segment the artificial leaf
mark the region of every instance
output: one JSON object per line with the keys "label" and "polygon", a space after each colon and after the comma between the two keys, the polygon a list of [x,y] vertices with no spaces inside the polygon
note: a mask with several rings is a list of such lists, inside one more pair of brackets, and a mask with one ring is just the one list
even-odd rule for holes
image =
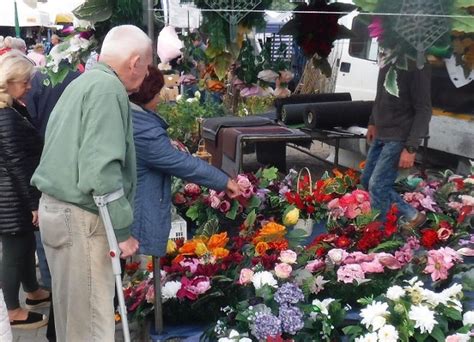
{"label": "artificial leaf", "polygon": [[362,327],[354,325],[349,326],[345,327],[341,330],[343,331],[345,335],[349,335],[355,337],[356,337],[362,334],[363,330]]}
{"label": "artificial leaf", "polygon": [[193,221],[194,221],[199,217],[199,213],[198,206],[191,206],[186,212],[186,216],[188,217]]}
{"label": "artificial leaf", "polygon": [[89,21],[93,23],[98,22],[104,21],[108,19],[112,16],[113,12],[113,0],[87,0],[83,4],[79,6],[72,11],[75,16],[80,19]]}
{"label": "artificial leaf", "polygon": [[247,204],[247,211],[253,210],[254,208],[258,208],[260,206],[261,202],[260,198],[259,198],[256,196],[252,196]]}
{"label": "artificial leaf", "polygon": [[230,67],[232,63],[232,56],[230,53],[224,52],[217,56],[216,56],[214,64],[214,70],[219,80],[223,80],[227,73],[227,72]]}
{"label": "artificial leaf", "polygon": [[440,328],[441,327],[435,326],[432,331],[430,335],[438,342],[444,342],[445,340],[445,336],[443,332]]}
{"label": "artificial leaf", "polygon": [[391,66],[385,77],[384,86],[387,92],[392,95],[398,97],[399,97],[399,89],[397,79],[397,72],[395,67]]}
{"label": "artificial leaf", "polygon": [[231,209],[229,210],[225,216],[230,219],[233,220],[236,218],[237,214],[238,206],[239,204],[237,200],[233,200]]}
{"label": "artificial leaf", "polygon": [[374,248],[369,250],[370,253],[376,253],[382,251],[391,251],[401,246],[403,246],[404,243],[402,241],[398,241],[394,240],[396,241],[386,241],[381,243],[377,246]]}
{"label": "artificial leaf", "polygon": [[256,216],[256,211],[254,208],[247,216],[244,222],[245,227],[248,228],[252,227],[254,225],[257,215]]}

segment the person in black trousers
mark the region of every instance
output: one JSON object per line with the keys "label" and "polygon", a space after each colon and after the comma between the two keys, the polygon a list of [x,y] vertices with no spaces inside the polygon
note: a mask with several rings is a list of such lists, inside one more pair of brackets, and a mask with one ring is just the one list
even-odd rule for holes
{"label": "person in black trousers", "polygon": [[[29,117],[21,101],[30,87],[30,81],[34,71],[34,66],[30,60],[17,51],[12,51],[0,56],[0,234],[2,246],[1,270],[0,275],[11,326],[17,328],[32,329],[46,325],[48,321],[47,316],[28,310],[48,305],[51,299],[49,292],[40,288],[36,277],[35,256],[36,245],[34,231],[38,225],[38,204],[40,193],[29,184],[32,175],[39,162],[42,146],[42,139],[29,121]],[[26,293],[26,309],[21,308],[19,301],[19,293],[20,283]]]}

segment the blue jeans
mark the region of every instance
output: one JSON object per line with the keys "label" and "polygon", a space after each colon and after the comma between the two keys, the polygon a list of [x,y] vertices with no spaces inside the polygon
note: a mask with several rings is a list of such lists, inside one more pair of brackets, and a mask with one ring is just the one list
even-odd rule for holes
{"label": "blue jeans", "polygon": [[361,182],[365,189],[368,189],[371,197],[371,205],[373,209],[379,210],[381,219],[385,221],[386,215],[392,204],[396,204],[400,215],[409,221],[415,218],[417,214],[417,210],[404,201],[398,193],[394,189],[394,184],[398,174],[398,166],[400,155],[404,147],[404,142],[396,141],[384,141],[379,139],[375,139],[370,148],[367,158],[365,167],[361,178]]}
{"label": "blue jeans", "polygon": [[38,258],[39,269],[41,278],[41,282],[44,288],[48,289],[46,290],[51,290],[51,277],[48,264],[47,262],[43,244],[41,240],[41,236],[39,231],[35,231],[36,245],[36,250]]}

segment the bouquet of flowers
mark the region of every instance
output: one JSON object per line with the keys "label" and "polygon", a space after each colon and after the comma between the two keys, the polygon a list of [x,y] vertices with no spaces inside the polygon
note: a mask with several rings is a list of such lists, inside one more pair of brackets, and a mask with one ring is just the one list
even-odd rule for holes
{"label": "bouquet of flowers", "polygon": [[455,284],[438,293],[432,291],[424,287],[423,283],[415,277],[406,282],[405,286],[392,286],[382,295],[375,299],[369,298],[360,301],[366,306],[360,312],[361,324],[347,327],[343,329],[345,333],[352,336],[357,341],[408,341],[414,339],[418,341],[423,341],[429,338],[438,341],[470,341],[470,332],[474,324],[474,311],[463,312],[461,300],[463,295],[461,284]]}

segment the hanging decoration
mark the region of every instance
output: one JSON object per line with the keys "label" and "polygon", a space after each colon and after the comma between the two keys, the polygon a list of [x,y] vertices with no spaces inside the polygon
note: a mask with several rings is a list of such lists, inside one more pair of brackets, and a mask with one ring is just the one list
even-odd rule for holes
{"label": "hanging decoration", "polygon": [[397,75],[397,70],[408,70],[412,68],[422,68],[427,61],[427,56],[431,60],[441,61],[454,58],[457,66],[462,67],[466,80],[474,68],[474,15],[474,4],[469,0],[405,0],[401,1],[381,0],[357,0],[353,2],[364,11],[378,13],[402,13],[398,16],[391,15],[373,16],[368,27],[370,36],[377,39],[380,47],[379,61],[381,66],[390,65],[384,84],[387,91],[394,96],[398,96]]}
{"label": "hanging decoration", "polygon": [[246,35],[254,28],[260,28],[265,27],[264,13],[263,11],[270,8],[273,0],[193,0],[196,7],[203,10],[202,15],[203,20],[200,29],[201,32],[208,37],[206,53],[208,61],[212,67],[212,77],[223,80],[232,64],[238,56],[241,47]]}
{"label": "hanging decoration", "polygon": [[327,58],[332,50],[334,41],[338,39],[351,38],[351,31],[342,25],[338,24],[338,20],[347,13],[353,11],[356,7],[353,5],[345,3],[329,3],[325,0],[313,0],[308,4],[302,4],[296,7],[294,17],[282,27],[279,34],[284,35],[292,35],[297,43],[301,48],[306,57],[312,59],[313,63],[316,68],[320,68],[324,75],[328,77],[331,75],[331,68],[327,60]]}

